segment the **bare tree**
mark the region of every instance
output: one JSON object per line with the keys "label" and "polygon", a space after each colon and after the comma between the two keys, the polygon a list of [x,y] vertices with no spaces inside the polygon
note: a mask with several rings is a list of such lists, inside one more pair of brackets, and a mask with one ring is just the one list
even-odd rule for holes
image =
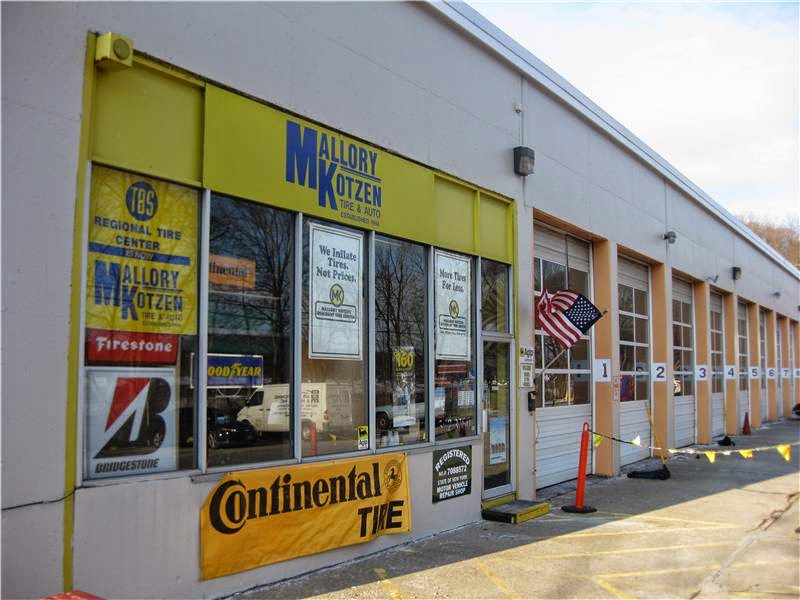
{"label": "bare tree", "polygon": [[800,218],[796,215],[785,215],[781,218],[773,219],[758,216],[751,213],[738,215],[739,220],[770,245],[796,267],[800,268]]}

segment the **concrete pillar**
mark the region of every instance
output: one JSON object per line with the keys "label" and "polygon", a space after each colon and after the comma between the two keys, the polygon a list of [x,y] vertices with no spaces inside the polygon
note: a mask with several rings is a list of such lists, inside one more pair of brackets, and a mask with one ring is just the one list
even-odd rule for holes
{"label": "concrete pillar", "polygon": [[[778,366],[782,380],[781,397],[777,399],[777,418],[790,416],[791,403],[793,366],[790,362],[790,330],[788,317],[779,317],[778,322],[778,327],[780,331],[782,344],[781,345],[782,354],[778,359]],[[789,377],[784,377],[784,369],[789,369],[788,373]]]}
{"label": "concrete pillar", "polygon": [[[603,434],[619,437],[619,397],[615,392],[619,384],[619,326],[617,280],[617,245],[610,241],[601,241],[593,243],[593,268],[594,302],[600,310],[608,310],[607,314],[597,322],[594,328],[595,359],[609,359],[611,364],[611,382],[594,382],[594,408],[595,430]],[[618,472],[620,463],[619,445],[606,441],[594,450],[594,468],[596,475],[613,476]]]}
{"label": "concrete pillar", "polygon": [[[653,381],[652,415],[654,423],[654,445],[665,449],[673,446],[674,419],[673,414],[673,377],[671,305],[671,271],[664,263],[651,266],[651,292],[652,312],[651,319],[652,341],[652,363],[665,363],[667,376],[665,381]],[[651,381],[654,375],[651,369]]]}
{"label": "concrete pillar", "polygon": [[[729,435],[738,435],[741,421],[738,410],[738,299],[736,294],[731,293],[723,295],[724,345],[725,379],[724,383],[725,399],[725,433]],[[732,367],[733,377],[728,373]]]}
{"label": "concrete pillar", "polygon": [[776,421],[778,416],[777,409],[778,398],[777,397],[777,374],[776,370],[778,367],[777,356],[776,315],[775,311],[770,310],[766,312],[766,367],[769,374],[771,369],[775,376],[767,378],[767,415],[762,415],[762,421]]}
{"label": "concrete pillar", "polygon": [[[524,206],[524,202],[517,202],[517,243],[520,250],[515,270],[516,276],[515,286],[517,302],[517,333],[519,346],[535,347],[534,322],[534,281],[533,270],[534,258],[532,209]],[[533,389],[519,386],[517,399],[518,405],[516,463],[517,487],[518,497],[523,500],[531,500],[535,498],[535,412],[531,413],[528,409],[527,396]]]}
{"label": "concrete pillar", "polygon": [[[749,367],[760,367],[760,331],[759,318],[760,308],[758,304],[753,303],[747,305],[748,330]],[[752,428],[760,427],[762,421],[761,410],[761,377],[755,378],[749,377],[749,421]]]}
{"label": "concrete pillar", "polygon": [[695,340],[695,363],[698,368],[704,367],[707,377],[706,381],[695,380],[696,427],[697,435],[697,442],[701,444],[709,444],[711,440],[711,382],[712,378],[711,369],[710,308],[710,285],[706,282],[695,282],[694,287],[694,310],[695,318],[694,322]]}

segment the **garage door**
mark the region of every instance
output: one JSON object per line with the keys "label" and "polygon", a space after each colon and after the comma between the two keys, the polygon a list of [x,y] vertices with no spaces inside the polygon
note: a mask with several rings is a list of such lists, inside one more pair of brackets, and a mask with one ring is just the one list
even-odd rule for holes
{"label": "garage door", "polygon": [[639,437],[643,447],[639,447],[628,444],[621,444],[621,464],[626,465],[650,456],[649,448],[651,436],[651,430],[647,410],[650,405],[650,329],[649,272],[648,267],[630,260],[620,257],[618,263],[618,290],[620,354],[620,434],[622,439],[629,440]]}
{"label": "garage door", "polygon": [[673,369],[673,437],[676,448],[693,444],[695,440],[695,420],[696,416],[694,388],[694,355],[693,304],[692,287],[690,283],[677,279],[673,279],[672,286]]}
{"label": "garage door", "polygon": [[747,306],[739,303],[737,307],[738,358],[738,389],[737,400],[738,404],[737,427],[739,432],[742,428],[745,414],[749,412],[749,365],[750,361],[749,356]]}
{"label": "garage door", "polygon": [[[536,330],[537,358],[537,387],[544,392],[536,416],[536,487],[540,488],[577,478],[581,430],[584,422],[592,423],[592,393],[590,361],[590,340],[587,335],[556,361],[542,378],[540,369],[560,352],[561,347],[542,331]],[[568,287],[589,296],[590,249],[588,243],[540,224],[534,224],[534,245],[535,291],[538,295],[544,286],[551,292]],[[591,455],[586,470],[591,473]]]}

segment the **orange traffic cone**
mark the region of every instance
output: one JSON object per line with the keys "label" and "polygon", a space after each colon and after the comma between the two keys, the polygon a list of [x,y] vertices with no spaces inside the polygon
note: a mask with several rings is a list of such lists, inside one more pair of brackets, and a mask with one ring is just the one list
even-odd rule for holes
{"label": "orange traffic cone", "polygon": [[747,411],[745,414],[744,422],[742,430],[742,435],[751,435],[752,433],[749,421],[749,414]]}

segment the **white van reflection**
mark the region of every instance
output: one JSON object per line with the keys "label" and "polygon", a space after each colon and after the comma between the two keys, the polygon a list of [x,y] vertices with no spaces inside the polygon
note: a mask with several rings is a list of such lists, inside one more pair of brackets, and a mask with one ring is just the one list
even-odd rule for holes
{"label": "white van reflection", "polygon": [[[301,387],[301,435],[304,440],[310,439],[312,424],[319,433],[339,432],[352,434],[353,424],[352,387],[345,384],[316,383],[303,383]],[[279,432],[288,432],[290,428],[290,396],[288,383],[258,386],[237,414],[237,420],[251,424],[258,433]]]}

